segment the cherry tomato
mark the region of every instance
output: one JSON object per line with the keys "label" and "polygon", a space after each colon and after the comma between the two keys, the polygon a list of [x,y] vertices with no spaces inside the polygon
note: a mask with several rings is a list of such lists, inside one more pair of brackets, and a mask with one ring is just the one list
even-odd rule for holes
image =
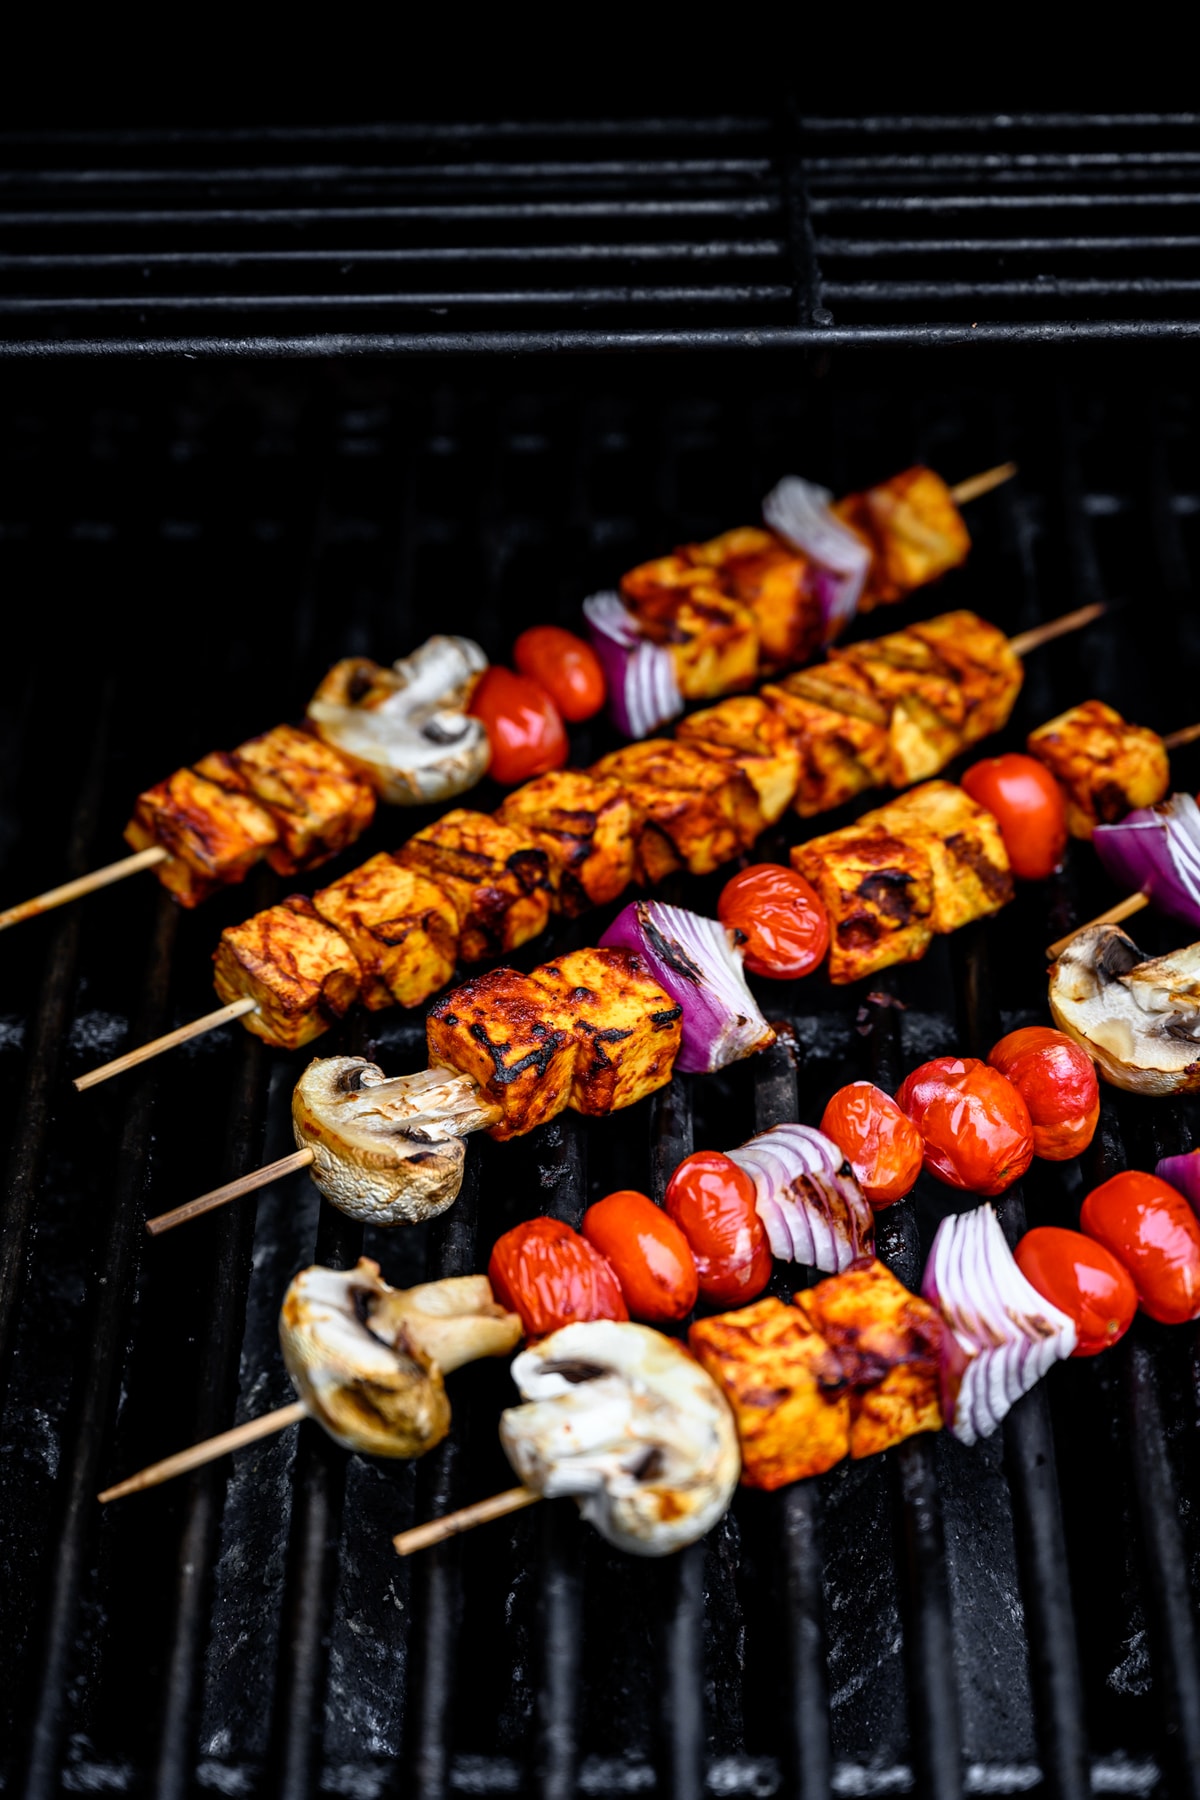
{"label": "cherry tomato", "polygon": [[606,1258],[616,1272],[628,1309],[634,1317],[652,1322],[685,1318],[695,1304],[698,1291],[697,1266],[681,1229],[648,1196],[633,1190],[619,1190],[591,1206],[583,1217],[582,1230],[589,1243]]}
{"label": "cherry tomato", "polygon": [[876,1210],[887,1206],[909,1194],[922,1168],[924,1145],[918,1129],[889,1095],[869,1082],[860,1079],[838,1090],[829,1101],[820,1123],[820,1129],[845,1155],[866,1198]]}
{"label": "cherry tomato", "polygon": [[1074,1357],[1093,1356],[1117,1343],[1129,1328],[1137,1308],[1138,1295],[1129,1273],[1110,1251],[1082,1233],[1055,1227],[1040,1227],[1025,1233],[1013,1253],[1021,1272],[1038,1293],[1073,1319],[1078,1334]]}
{"label": "cherry tomato", "polygon": [[757,1210],[755,1185],[751,1177],[726,1155],[715,1152],[697,1152],[684,1159],[673,1173],[664,1198],[665,1210],[686,1238],[696,1265],[700,1290],[711,1298],[729,1305],[754,1298],[764,1289],[772,1271],[772,1257],[766,1230]]}
{"label": "cherry tomato", "polygon": [[718,917],[726,927],[743,933],[745,967],[755,975],[791,980],[807,974],[821,962],[829,945],[829,923],[827,911],[817,892],[803,876],[788,867],[766,863],[753,865],[728,880],[718,900]]}
{"label": "cherry tomato", "polygon": [[563,718],[573,723],[587,719],[600,711],[606,699],[606,685],[600,661],[590,645],[566,629],[546,624],[526,630],[517,637],[513,647],[513,660],[521,673],[538,681],[550,695]]}
{"label": "cherry tomato", "polygon": [[977,762],[965,771],[960,784],[969,796],[996,817],[1014,875],[1027,880],[1045,879],[1061,866],[1068,837],[1064,796],[1055,778],[1043,764],[1023,754],[1010,753]]}
{"label": "cherry tomato", "polygon": [[471,698],[468,710],[484,722],[491,745],[490,774],[503,785],[511,785],[564,766],[569,748],[563,722],[551,697],[539,683],[495,664],[483,673]]}
{"label": "cherry tomato", "polygon": [[488,1276],[498,1303],[519,1315],[528,1338],[539,1339],[569,1323],[595,1319],[628,1320],[628,1314],[615,1271],[594,1247],[564,1222],[541,1216],[511,1229],[495,1243],[488,1266]]}
{"label": "cherry tomato", "polygon": [[999,1194],[1025,1173],[1033,1157],[1033,1129],[1026,1103],[1015,1087],[1003,1075],[977,1059],[942,1057],[922,1065],[908,1076],[896,1096],[897,1103],[919,1130],[924,1141],[924,1167],[947,1184],[984,1196]]}
{"label": "cherry tomato", "polygon": [[1064,1160],[1080,1154],[1092,1141],[1099,1117],[1100,1097],[1094,1066],[1084,1050],[1063,1033],[1048,1027],[1028,1027],[1006,1035],[993,1047],[987,1062],[1010,1080],[1026,1102],[1033,1125],[1034,1154],[1048,1160]]}
{"label": "cherry tomato", "polygon": [[1129,1270],[1142,1308],[1151,1317],[1165,1324],[1183,1323],[1200,1315],[1200,1223],[1182,1195],[1158,1176],[1129,1169],[1107,1180],[1086,1197],[1081,1212],[1081,1229],[1108,1249]]}

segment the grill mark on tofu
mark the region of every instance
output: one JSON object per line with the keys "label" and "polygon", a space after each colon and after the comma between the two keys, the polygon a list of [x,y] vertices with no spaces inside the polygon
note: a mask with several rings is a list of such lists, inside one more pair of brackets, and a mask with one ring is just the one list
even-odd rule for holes
{"label": "grill mark on tofu", "polygon": [[949,836],[945,841],[948,852],[971,872],[991,902],[1001,904],[1011,899],[1014,891],[1013,877],[1010,870],[999,867],[989,859],[983,846],[966,832]]}
{"label": "grill mark on tofu", "polygon": [[478,1021],[468,1027],[469,1035],[482,1046],[492,1059],[494,1070],[491,1080],[503,1087],[510,1085],[532,1068],[536,1068],[540,1076],[545,1076],[553,1057],[567,1041],[567,1034],[547,1026],[541,1021],[535,1021],[529,1027],[531,1034],[545,1039],[544,1043],[533,1049],[511,1064],[504,1064],[504,1055],[509,1047],[507,1043],[493,1041],[483,1023]]}

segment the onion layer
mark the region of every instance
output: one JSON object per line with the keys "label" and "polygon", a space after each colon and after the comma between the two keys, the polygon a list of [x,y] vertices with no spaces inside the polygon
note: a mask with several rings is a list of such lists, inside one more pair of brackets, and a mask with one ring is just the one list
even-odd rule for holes
{"label": "onion layer", "polygon": [[831,491],[792,475],[781,480],[763,501],[763,516],[769,526],[813,561],[813,584],[822,608],[826,642],[837,636],[854,617],[870,566],[871,552],[864,542],[830,511]]}
{"label": "onion layer", "polygon": [[948,1326],[942,1373],[942,1401],[945,1420],[955,1436],[968,1445],[994,1432],[1011,1406],[1041,1378],[1055,1361],[1071,1356],[1078,1339],[1073,1321],[1039,1294],[1019,1271],[992,1206],[986,1205],[943,1220],[935,1236],[922,1285],[922,1295],[939,1308]]}
{"label": "onion layer", "polygon": [[1145,894],[1160,910],[1194,927],[1200,927],[1200,807],[1190,794],[1179,793],[1152,807],[1137,809],[1117,824],[1099,824],[1093,832],[1093,842],[1105,871],[1120,885]]}
{"label": "onion layer", "polygon": [[1200,1214],[1200,1149],[1186,1153],[1165,1157],[1156,1162],[1155,1175],[1181,1193],[1193,1210]]}
{"label": "onion layer", "polygon": [[873,1254],[874,1216],[841,1150],[819,1130],[799,1124],[781,1124],[727,1153],[732,1161],[749,1174],[755,1185],[757,1210],[765,1226],[773,1255],[834,1274],[842,1272],[860,1257]]}
{"label": "onion layer", "polygon": [[682,1041],[675,1067],[681,1072],[713,1072],[769,1046],[776,1037],[746,984],[741,955],[731,935],[718,921],[653,901],[639,901],[625,907],[600,939],[601,947],[617,946],[641,953],[655,979],[683,1010]]}
{"label": "onion layer", "polygon": [[608,591],[589,596],[582,605],[591,640],[603,667],[608,691],[610,715],[616,727],[627,736],[637,738],[652,734],[660,725],[684,712],[684,701],[679,689],[670,652],[645,638],[637,621],[616,592]]}

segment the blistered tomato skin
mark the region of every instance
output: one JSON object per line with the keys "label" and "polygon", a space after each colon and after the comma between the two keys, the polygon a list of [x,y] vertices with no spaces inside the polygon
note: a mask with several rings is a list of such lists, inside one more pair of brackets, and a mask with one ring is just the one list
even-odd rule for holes
{"label": "blistered tomato skin", "polygon": [[1130,1326],[1137,1309],[1139,1295],[1127,1270],[1103,1244],[1081,1233],[1055,1227],[1039,1227],[1026,1233],[1013,1252],[1019,1269],[1039,1294],[1074,1320],[1078,1336],[1074,1357],[1092,1357],[1119,1342]]}
{"label": "blistered tomato skin", "polygon": [[968,795],[996,817],[1014,875],[1025,880],[1045,879],[1061,866],[1068,839],[1064,794],[1050,771],[1036,759],[1016,752],[981,760],[963,772],[961,785]]}
{"label": "blistered tomato skin", "polygon": [[684,1234],[695,1262],[701,1291],[709,1298],[725,1304],[736,1304],[756,1298],[766,1286],[772,1270],[772,1258],[766,1230],[757,1211],[753,1179],[728,1157],[716,1152],[697,1152],[685,1159],[673,1173],[664,1198],[665,1211]]}
{"label": "blistered tomato skin", "polygon": [[920,1132],[893,1099],[882,1090],[863,1079],[844,1086],[829,1101],[818,1128],[842,1150],[866,1198],[875,1209],[882,1209],[909,1194],[921,1170],[925,1150]]}
{"label": "blistered tomato skin", "polygon": [[488,1264],[488,1276],[498,1304],[518,1314],[529,1339],[537,1340],[572,1322],[599,1319],[627,1320],[629,1316],[615,1271],[589,1242],[565,1223],[543,1216],[524,1223],[504,1234],[495,1244]]}
{"label": "blistered tomato skin", "polygon": [[1200,1223],[1182,1195],[1154,1174],[1129,1170],[1114,1176],[1086,1196],[1081,1212],[1081,1230],[1108,1249],[1130,1273],[1142,1309],[1152,1318],[1164,1324],[1179,1324],[1200,1316]]}
{"label": "blistered tomato skin", "polygon": [[583,721],[597,714],[605,703],[606,685],[599,659],[590,645],[566,629],[551,624],[528,629],[517,637],[513,647],[513,660],[521,673],[539,682],[550,695],[563,718],[571,722]]}
{"label": "blistered tomato skin", "polygon": [[801,874],[789,868],[773,864],[754,864],[727,881],[718,902],[718,917],[725,926],[743,933],[745,966],[752,974],[777,979],[795,979],[808,973],[822,962],[829,944],[829,923],[827,911],[817,892]]}
{"label": "blistered tomato skin", "polygon": [[1033,1156],[1033,1127],[1026,1104],[1015,1087],[1003,1075],[977,1059],[944,1057],[927,1062],[908,1076],[896,1095],[897,1103],[920,1132],[924,1143],[924,1167],[949,1185],[984,1196],[1002,1193],[1027,1171]]}
{"label": "blistered tomato skin", "polygon": [[1100,1093],[1094,1066],[1084,1050],[1063,1033],[1048,1027],[1030,1027],[1008,1034],[993,1047],[987,1061],[1017,1087],[1028,1108],[1033,1125],[1034,1155],[1049,1160],[1065,1160],[1078,1155],[1091,1143],[1099,1119]]}
{"label": "blistered tomato skin", "polygon": [[484,671],[471,697],[468,710],[485,724],[492,750],[489,774],[502,785],[513,785],[562,767],[567,760],[568,742],[563,722],[550,696],[539,683],[496,664]]}
{"label": "blistered tomato skin", "polygon": [[634,1190],[619,1190],[588,1208],[581,1227],[588,1242],[605,1257],[615,1271],[631,1316],[649,1322],[677,1320],[686,1317],[695,1304],[698,1292],[698,1276],[695,1262],[682,1231],[648,1196]]}

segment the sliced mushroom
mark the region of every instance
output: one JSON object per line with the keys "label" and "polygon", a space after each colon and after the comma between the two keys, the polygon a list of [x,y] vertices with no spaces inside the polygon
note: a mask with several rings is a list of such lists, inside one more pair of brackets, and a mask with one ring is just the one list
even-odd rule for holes
{"label": "sliced mushroom", "polygon": [[646,1326],[602,1320],[567,1325],[515,1359],[512,1374],[527,1404],[505,1411],[499,1427],[503,1446],[522,1483],[547,1497],[575,1496],[584,1517],[615,1547],[643,1556],[666,1554],[700,1538],[725,1512],[740,1474],[740,1454],[733,1416],[717,1385],[681,1345]]}
{"label": "sliced mushroom", "polygon": [[296,1390],[314,1418],[345,1448],[392,1458],[420,1456],[446,1436],[451,1416],[442,1376],[474,1358],[506,1354],[521,1340],[520,1319],[496,1305],[486,1276],[469,1276],[396,1291],[382,1281],[377,1262],[362,1258],[353,1270],[339,1271],[315,1265],[298,1273],[288,1288],[280,1314],[280,1338],[284,1359]]}
{"label": "sliced mushroom", "polygon": [[440,802],[465,792],[483,776],[491,756],[485,725],[465,712],[474,685],[488,663],[482,649],[468,638],[435,634],[408,658],[398,660],[390,670],[365,659],[348,658],[331,668],[311,700],[307,715],[321,737],[359,767],[387,802],[398,805]]}
{"label": "sliced mushroom", "polygon": [[1152,960],[1143,955],[1124,931],[1113,925],[1091,926],[1075,936],[1050,970],[1049,1003],[1056,1024],[1089,1052],[1112,1085],[1146,1095],[1200,1090],[1200,943]]}
{"label": "sliced mushroom", "polygon": [[312,1178],[325,1196],[350,1217],[373,1224],[416,1223],[439,1214],[453,1203],[460,1189],[465,1163],[463,1136],[496,1122],[499,1110],[485,1101],[471,1078],[439,1068],[393,1079],[362,1057],[339,1056],[313,1060],[296,1085],[291,1105],[296,1146],[313,1150]]}

